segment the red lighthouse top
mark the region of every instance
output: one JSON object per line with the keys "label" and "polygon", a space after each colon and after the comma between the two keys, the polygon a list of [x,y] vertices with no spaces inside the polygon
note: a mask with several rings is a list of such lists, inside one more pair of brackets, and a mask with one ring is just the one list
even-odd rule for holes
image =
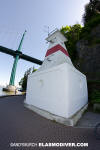
{"label": "red lighthouse top", "polygon": [[64,42],[67,41],[67,40],[62,33],[58,30],[56,30],[56,31],[50,34],[49,35],[46,39],[49,43],[49,44],[45,57],[44,61],[42,65],[38,70],[39,71],[40,71],[56,66],[64,63],[68,63],[68,64],[72,65],[72,63],[67,50],[65,46]]}
{"label": "red lighthouse top", "polygon": [[66,55],[69,56],[68,53],[68,52],[65,46],[64,42],[67,41],[67,40],[62,33],[58,30],[56,30],[56,31],[50,34],[49,35],[46,39],[49,43],[49,45],[46,55],[46,57],[60,50],[62,52]]}

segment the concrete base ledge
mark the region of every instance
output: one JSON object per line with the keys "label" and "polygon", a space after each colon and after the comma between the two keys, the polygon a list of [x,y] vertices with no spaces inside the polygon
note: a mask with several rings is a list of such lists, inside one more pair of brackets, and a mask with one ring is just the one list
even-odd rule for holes
{"label": "concrete base ledge", "polygon": [[3,91],[11,92],[15,92],[16,88],[15,86],[11,85],[7,85],[7,87],[3,88]]}
{"label": "concrete base ledge", "polygon": [[82,115],[87,108],[88,106],[88,104],[87,104],[83,107],[76,113],[71,117],[69,118],[64,118],[60,116],[55,115],[49,112],[36,107],[32,105],[30,105],[26,103],[25,102],[24,100],[24,106],[29,109],[46,118],[57,122],[68,126],[72,126],[76,125],[76,124],[78,121],[82,116]]}

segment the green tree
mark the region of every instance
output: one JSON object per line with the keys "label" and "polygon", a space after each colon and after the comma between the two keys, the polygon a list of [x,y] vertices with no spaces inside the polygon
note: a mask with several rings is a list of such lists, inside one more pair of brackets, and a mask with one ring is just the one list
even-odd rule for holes
{"label": "green tree", "polygon": [[67,49],[72,61],[74,62],[76,60],[77,56],[76,48],[76,44],[80,37],[80,34],[82,30],[82,26],[80,24],[76,24],[72,26],[66,26],[61,28],[61,31],[67,39],[69,41],[65,42],[65,44]]}
{"label": "green tree", "polygon": [[83,23],[85,24],[97,15],[98,15],[98,12],[100,12],[100,1],[98,0],[90,0],[90,1],[85,7],[85,12],[83,16]]}
{"label": "green tree", "polygon": [[27,86],[27,82],[28,76],[29,75],[32,73],[33,73],[38,69],[34,69],[34,66],[33,68],[29,68],[25,73],[23,78],[20,80],[19,85],[21,85],[23,91],[26,91]]}

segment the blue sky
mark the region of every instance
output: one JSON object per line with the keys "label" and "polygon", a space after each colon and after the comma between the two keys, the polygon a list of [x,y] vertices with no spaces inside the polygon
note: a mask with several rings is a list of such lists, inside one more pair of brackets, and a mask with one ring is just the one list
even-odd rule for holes
{"label": "blue sky", "polygon": [[[76,24],[74,23],[81,23],[82,25],[82,16],[84,12],[84,5],[88,3],[90,1],[88,0],[37,0],[8,0],[10,1],[4,0],[0,0],[0,20],[1,18],[0,25],[0,45],[3,46],[16,50],[20,41],[22,35],[25,29],[27,30],[27,31],[23,44],[22,48],[22,52],[35,58],[43,60],[46,52],[47,45],[45,39],[47,36],[47,32],[44,31],[48,29],[44,26],[49,26],[49,30],[51,31],[55,29],[56,28],[60,29],[63,26]],[[0,84],[8,84],[9,82],[12,67],[14,59],[10,56],[2,53],[0,53]],[[15,84],[17,84],[23,76],[25,71],[29,68],[35,66],[35,68],[38,68],[39,66],[29,62],[23,60],[19,60],[16,73],[16,77]]]}

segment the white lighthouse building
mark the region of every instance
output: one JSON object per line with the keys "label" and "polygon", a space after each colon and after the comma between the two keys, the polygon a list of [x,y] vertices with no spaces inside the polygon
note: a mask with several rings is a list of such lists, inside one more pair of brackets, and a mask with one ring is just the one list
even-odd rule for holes
{"label": "white lighthouse building", "polygon": [[87,85],[86,76],[77,70],[73,65],[70,58],[67,50],[64,43],[67,40],[62,33],[58,30],[55,31],[48,36],[46,40],[49,42],[49,46],[47,51],[45,57],[44,61],[40,68],[36,72],[28,76],[27,90],[25,104],[25,106],[32,110],[49,119],[54,120],[58,122],[73,126],[79,119],[84,111],[87,107],[88,100]]}

